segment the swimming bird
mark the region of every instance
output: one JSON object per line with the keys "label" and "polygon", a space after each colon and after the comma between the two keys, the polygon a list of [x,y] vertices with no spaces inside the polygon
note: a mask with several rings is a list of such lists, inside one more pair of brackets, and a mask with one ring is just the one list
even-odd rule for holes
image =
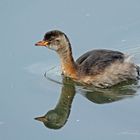
{"label": "swimming bird", "polygon": [[131,80],[133,81],[137,81],[140,77],[140,70],[139,66],[138,66],[131,61],[131,56],[129,56],[121,52],[112,50],[100,49],[92,50],[87,52],[81,56],[75,61],[72,55],[72,49],[71,44],[67,36],[64,32],[57,30],[53,30],[46,33],[43,40],[36,43],[35,45],[38,46],[43,46],[52,50],[56,51],[60,59],[61,64],[62,74],[66,77],[68,77],[79,83],[90,85],[101,88],[108,88],[118,84],[122,82],[126,82]]}

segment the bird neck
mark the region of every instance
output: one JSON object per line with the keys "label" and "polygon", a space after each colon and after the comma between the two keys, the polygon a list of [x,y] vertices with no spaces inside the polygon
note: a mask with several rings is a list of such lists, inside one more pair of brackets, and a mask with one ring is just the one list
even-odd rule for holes
{"label": "bird neck", "polygon": [[72,80],[71,82],[70,79],[68,79],[64,78],[63,80],[63,84],[64,84],[61,91],[61,95],[57,104],[55,108],[56,111],[61,112],[61,114],[65,119],[68,118],[68,117],[70,113],[72,102],[74,98],[75,94],[75,88]]}
{"label": "bird neck", "polygon": [[74,79],[77,79],[77,66],[74,60],[72,54],[72,50],[70,45],[69,47],[62,48],[64,49],[59,52],[58,53],[60,58],[61,64],[61,66],[62,72],[65,76],[70,77]]}

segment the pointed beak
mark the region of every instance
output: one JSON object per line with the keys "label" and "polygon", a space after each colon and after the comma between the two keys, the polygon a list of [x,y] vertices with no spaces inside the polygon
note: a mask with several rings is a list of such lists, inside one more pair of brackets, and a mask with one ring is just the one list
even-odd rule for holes
{"label": "pointed beak", "polygon": [[39,117],[33,118],[36,120],[43,122],[47,122],[49,120],[44,116]]}
{"label": "pointed beak", "polygon": [[36,43],[35,46],[47,46],[48,44],[48,42],[46,41],[40,41]]}

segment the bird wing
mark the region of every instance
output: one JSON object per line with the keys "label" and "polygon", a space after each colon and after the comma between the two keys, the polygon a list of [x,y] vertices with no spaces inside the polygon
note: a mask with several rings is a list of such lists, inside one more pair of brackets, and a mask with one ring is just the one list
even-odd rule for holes
{"label": "bird wing", "polygon": [[116,61],[123,62],[125,57],[124,58],[124,54],[118,51],[106,50],[92,50],[94,51],[90,51],[84,54],[77,59],[76,62],[78,64],[79,68],[79,72],[81,72],[83,74],[93,75],[98,74],[102,71],[108,66],[112,64],[112,63]]}

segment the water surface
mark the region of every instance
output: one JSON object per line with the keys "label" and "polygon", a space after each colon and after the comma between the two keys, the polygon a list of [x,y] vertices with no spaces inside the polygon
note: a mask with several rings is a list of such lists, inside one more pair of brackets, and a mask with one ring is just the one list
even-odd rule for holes
{"label": "water surface", "polygon": [[[92,140],[94,139],[98,140],[102,139],[107,140],[140,140],[140,113],[139,109],[140,103],[140,89],[133,87],[130,91],[129,87],[118,93],[117,90],[106,92],[97,91],[99,96],[90,92],[85,92],[80,88],[76,88],[76,92],[72,98],[69,113],[65,118],[69,119],[61,128],[56,130],[47,128],[41,123],[40,123],[33,119],[38,116],[42,115],[55,108],[60,98],[62,94],[62,90],[65,84],[59,84],[49,80],[44,75],[44,73],[53,67],[58,67],[59,63],[57,55],[48,49],[35,47],[34,43],[42,38],[45,32],[52,29],[59,29],[63,31],[67,34],[72,44],[74,57],[76,58],[86,51],[98,48],[102,48],[118,50],[134,55],[134,61],[140,65],[140,7],[139,9],[140,2],[136,0],[127,2],[127,0],[122,1],[120,0],[114,2],[110,0],[104,1],[91,0],[81,1],[63,1],[65,0],[55,1],[41,0],[37,2],[32,0],[28,1],[15,0],[11,1],[5,0],[1,0],[0,9],[1,22],[0,31],[1,45],[0,58],[1,65],[0,78],[1,87],[0,100],[0,139],[5,140],[19,140],[32,139],[36,140],[41,139],[51,139],[55,140],[70,139]],[[58,78],[56,72],[52,77]],[[127,89],[128,91],[126,95],[122,94]]]}

